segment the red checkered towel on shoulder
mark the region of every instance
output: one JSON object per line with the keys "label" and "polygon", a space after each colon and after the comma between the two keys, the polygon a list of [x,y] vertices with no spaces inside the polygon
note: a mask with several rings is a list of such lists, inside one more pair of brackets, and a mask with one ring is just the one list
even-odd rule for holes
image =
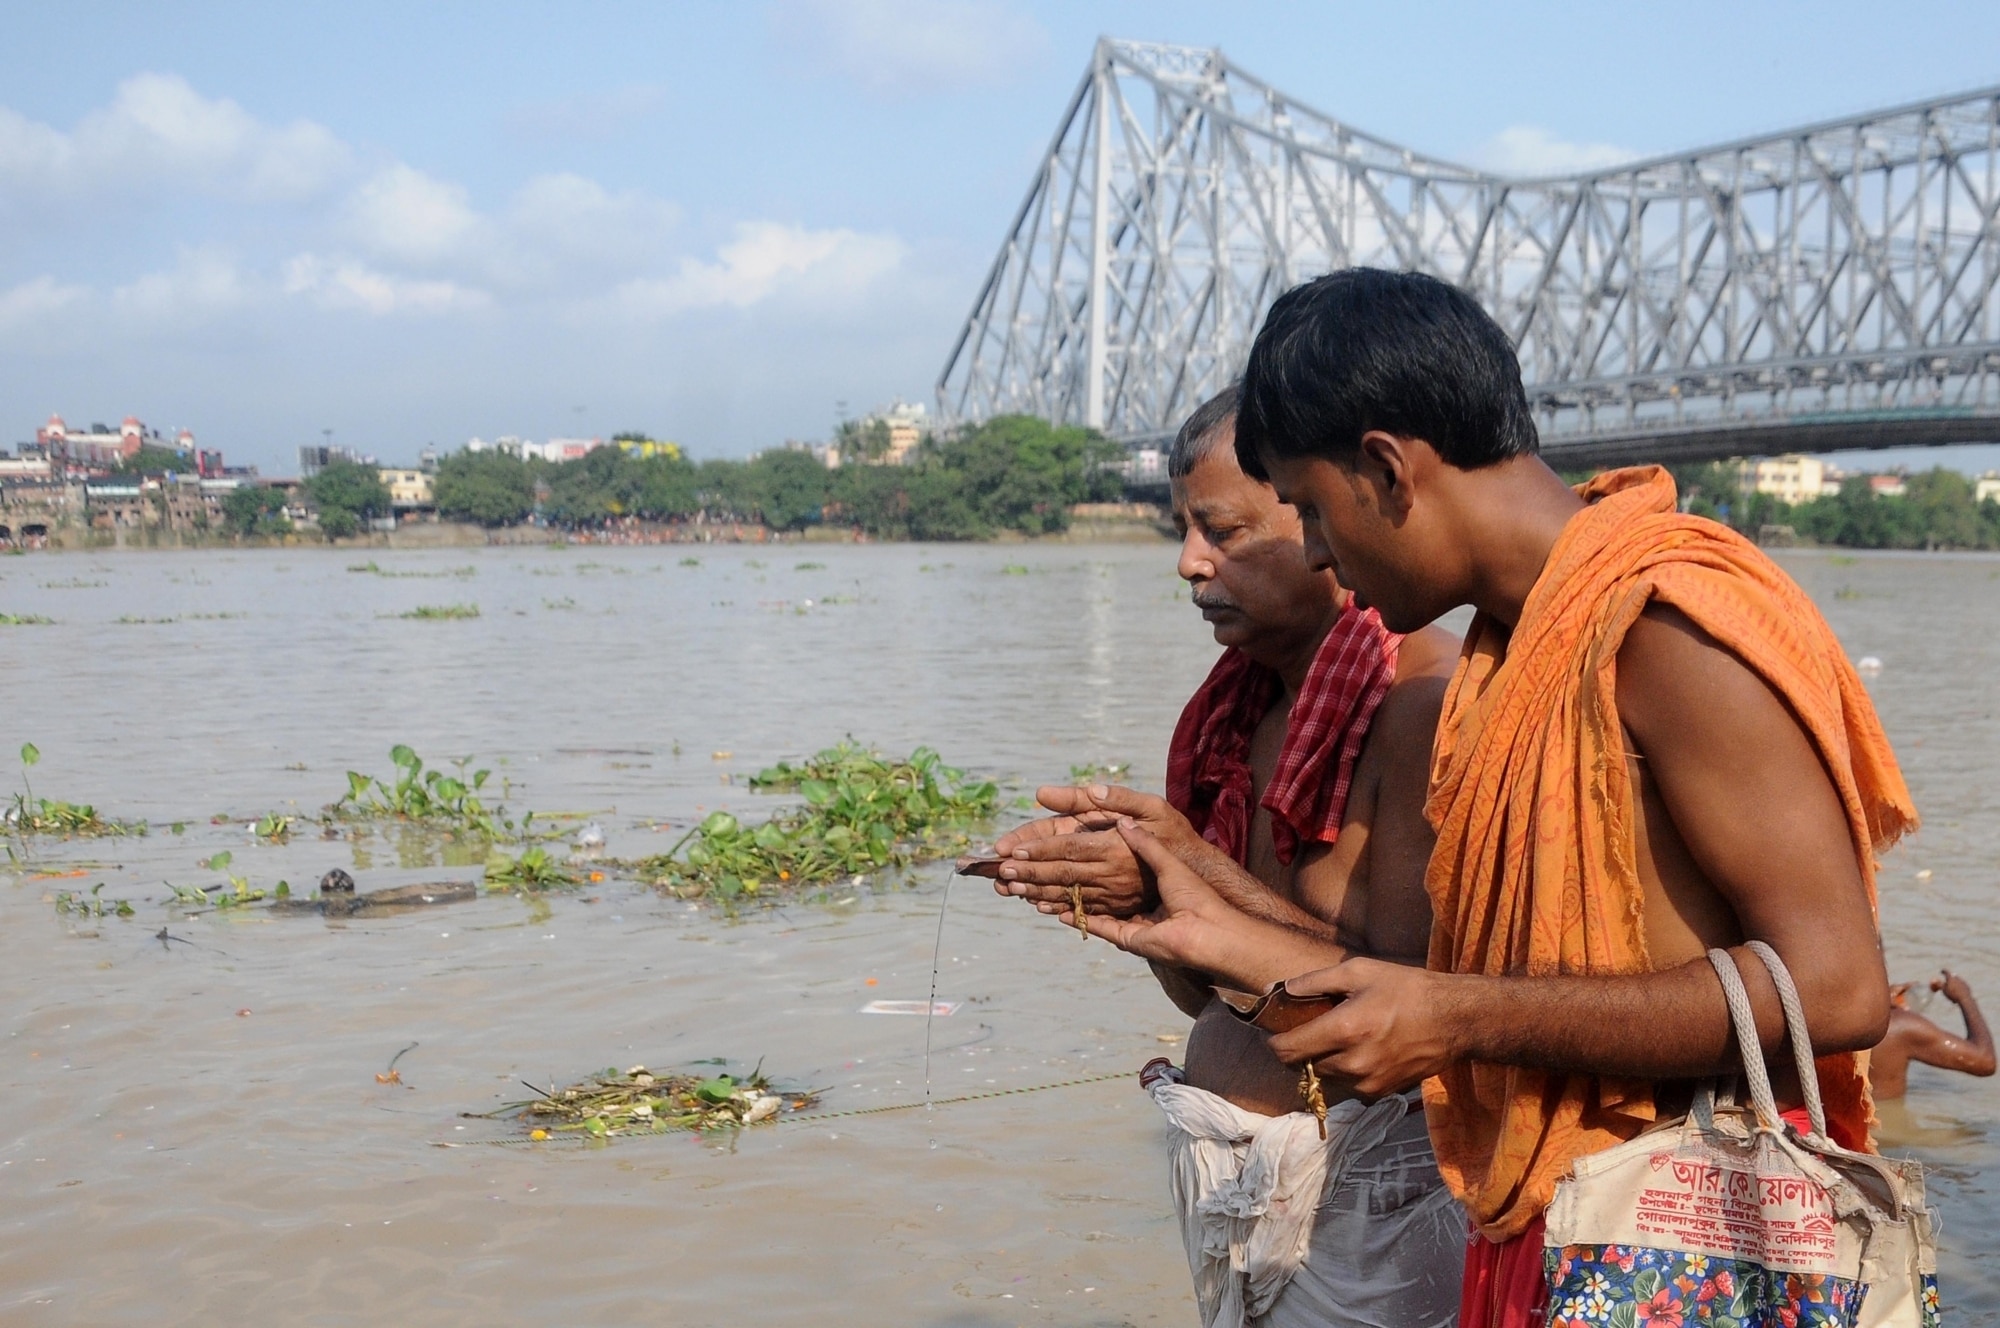
{"label": "red checkered towel on shoulder", "polygon": [[[1359,752],[1374,714],[1394,679],[1400,636],[1387,631],[1374,609],[1358,610],[1350,605],[1338,618],[1316,654],[1302,689],[1292,705],[1276,770],[1260,801],[1272,814],[1272,838],[1280,862],[1290,864],[1301,843],[1336,841]],[[1225,651],[1180,715],[1168,756],[1167,798],[1204,836],[1242,864],[1247,856],[1251,819],[1250,745],[1255,728],[1284,693],[1279,674],[1231,648]]]}

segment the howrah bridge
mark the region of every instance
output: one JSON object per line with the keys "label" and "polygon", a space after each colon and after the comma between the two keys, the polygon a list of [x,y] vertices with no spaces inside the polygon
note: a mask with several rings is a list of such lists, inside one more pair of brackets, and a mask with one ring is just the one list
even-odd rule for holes
{"label": "howrah bridge", "polygon": [[936,384],[942,417],[965,422],[1014,411],[1090,426],[1135,446],[1167,438],[1193,406],[1237,375],[1269,303],[1288,287],[1331,269],[1363,265],[1428,272],[1473,293],[1514,339],[1548,459],[1571,467],[2000,439],[2000,86],[1608,168],[1546,178],[1512,178],[1451,163],[1373,136],[1298,101],[1231,63],[1219,50],[1100,39]]}

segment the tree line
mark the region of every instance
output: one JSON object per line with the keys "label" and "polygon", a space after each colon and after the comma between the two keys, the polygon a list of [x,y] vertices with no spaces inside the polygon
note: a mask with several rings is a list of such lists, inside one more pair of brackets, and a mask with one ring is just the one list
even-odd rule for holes
{"label": "tree line", "polygon": [[1732,464],[1716,463],[1673,468],[1686,509],[1723,522],[1753,538],[1772,526],[1789,527],[1797,536],[1823,544],[1872,549],[2000,549],[2000,504],[1991,499],[1978,503],[1974,482],[1960,472],[1942,467],[1907,477],[1902,495],[1876,495],[1866,475],[1848,476],[1837,493],[1789,506],[1770,494],[1740,493],[1739,470]]}
{"label": "tree line", "polygon": [[554,463],[493,452],[458,452],[439,463],[433,493],[441,517],[495,527],[517,524],[536,514],[553,526],[577,529],[599,528],[631,517],[651,521],[740,521],[793,532],[818,523],[854,527],[883,539],[972,540],[1009,532],[1039,536],[1067,529],[1071,504],[1119,498],[1123,480],[1108,466],[1124,452],[1094,432],[1025,416],[1002,416],[947,440],[925,440],[901,466],[846,464],[830,469],[808,451],[775,449],[746,460],[692,460],[674,455],[636,456],[616,447],[600,447],[573,461]]}

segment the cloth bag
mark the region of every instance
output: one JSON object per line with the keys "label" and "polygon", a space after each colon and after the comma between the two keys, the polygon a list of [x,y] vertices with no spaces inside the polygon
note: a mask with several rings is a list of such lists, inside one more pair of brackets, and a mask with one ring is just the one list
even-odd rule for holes
{"label": "cloth bag", "polygon": [[1704,1084],[1688,1117],[1574,1162],[1547,1211],[1544,1252],[1551,1325],[1715,1325],[1719,1328],[1932,1328],[1939,1323],[1934,1227],[1919,1164],[1849,1151],[1829,1139],[1803,1013],[1792,978],[1773,949],[1755,940],[1748,945],[1769,970],[1780,995],[1812,1131],[1803,1134],[1779,1117],[1742,977],[1726,950],[1708,951],[1728,1001],[1752,1101],[1748,1110]]}

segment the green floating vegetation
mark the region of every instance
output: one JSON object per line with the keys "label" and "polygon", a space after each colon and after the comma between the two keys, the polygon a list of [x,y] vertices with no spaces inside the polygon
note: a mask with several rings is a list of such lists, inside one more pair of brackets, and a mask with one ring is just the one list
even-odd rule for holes
{"label": "green floating vegetation", "polygon": [[542,1140],[552,1132],[580,1134],[597,1138],[741,1128],[774,1120],[782,1113],[807,1109],[817,1104],[818,1096],[814,1091],[782,1089],[772,1084],[758,1069],[740,1080],[727,1074],[706,1077],[696,1074],[653,1074],[642,1064],[623,1072],[610,1068],[569,1087],[539,1090],[536,1099],[509,1104],[485,1117],[512,1116],[531,1126],[530,1137]]}
{"label": "green floating vegetation", "polygon": [[1100,762],[1078,765],[1074,764],[1068,767],[1072,784],[1080,785],[1121,779],[1129,775],[1132,763],[1128,762]]}
{"label": "green floating vegetation", "polygon": [[33,743],[24,743],[19,751],[25,792],[13,794],[11,805],[0,816],[8,831],[20,836],[46,835],[68,838],[84,838],[146,834],[145,822],[122,822],[101,816],[93,806],[37,797],[33,792],[26,770],[39,763],[41,753]]}
{"label": "green floating vegetation", "polygon": [[348,565],[346,569],[349,573],[369,574],[385,578],[404,579],[421,579],[466,578],[476,575],[477,567],[470,565],[432,571],[420,570],[401,570],[382,567],[372,559],[365,563]]}
{"label": "green floating vegetation", "polygon": [[0,626],[15,626],[54,625],[55,620],[44,615],[27,614],[0,613]]}
{"label": "green floating vegetation", "polygon": [[488,808],[480,795],[491,773],[487,768],[467,772],[470,758],[455,763],[456,775],[425,767],[423,760],[408,745],[396,744],[389,754],[398,774],[393,784],[361,772],[347,771],[348,792],[327,810],[333,816],[346,819],[398,819],[492,840],[506,837],[515,828],[502,817],[499,807]]}
{"label": "green floating vegetation", "polygon": [[147,625],[170,624],[178,622],[178,618],[173,616],[155,617],[150,617],[131,615],[122,615],[113,621],[121,625]]}
{"label": "green floating vegetation", "polygon": [[724,900],[827,885],[845,877],[957,854],[970,843],[969,830],[993,817],[999,793],[994,782],[973,780],[964,771],[944,765],[936,751],[920,747],[905,760],[891,761],[850,741],[825,750],[799,767],[782,762],[751,777],[752,788],[802,794],[804,803],[750,828],[726,812],[714,812],[665,854],[640,862],[643,877],[683,897],[710,895]]}
{"label": "green floating vegetation", "polygon": [[475,619],[481,616],[477,604],[454,603],[447,605],[423,605],[396,615],[399,619],[412,620],[452,620]]}
{"label": "green floating vegetation", "polygon": [[517,858],[495,853],[488,859],[485,868],[485,879],[489,887],[495,886],[534,891],[580,884],[579,877],[540,846],[526,848]]}
{"label": "green floating vegetation", "polygon": [[808,561],[795,564],[795,570],[801,571],[814,570],[825,570],[826,564],[822,562]]}
{"label": "green floating vegetation", "polygon": [[58,891],[53,902],[58,913],[94,918],[113,916],[128,918],[136,913],[130,902],[122,899],[106,900],[101,895],[105,883],[99,882],[87,892]]}

